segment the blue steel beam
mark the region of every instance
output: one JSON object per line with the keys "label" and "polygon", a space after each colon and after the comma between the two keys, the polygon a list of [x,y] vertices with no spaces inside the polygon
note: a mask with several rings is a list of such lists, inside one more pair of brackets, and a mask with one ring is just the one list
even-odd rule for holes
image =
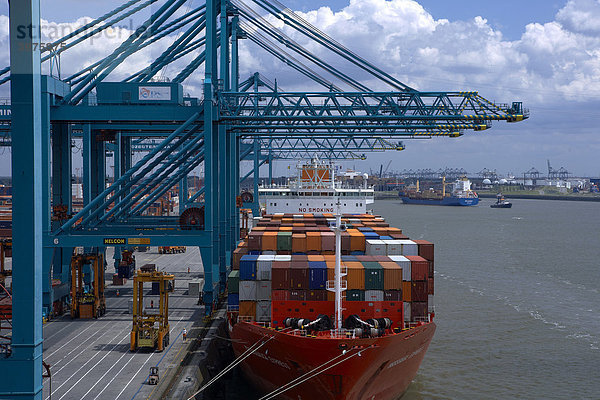
{"label": "blue steel beam", "polygon": [[[77,215],[72,218],[59,229],[63,231],[68,229],[76,223],[78,219],[84,217],[89,218],[88,213],[92,212],[93,208],[97,206],[103,201],[104,197],[108,195],[112,192],[115,192],[117,196],[121,194],[122,190],[117,190],[122,184],[131,184],[130,180],[133,175],[157,155],[164,148],[172,141],[184,132],[199,116],[198,112],[192,116],[186,123],[176,130],[151,152],[143,158],[117,180],[109,187],[82,209]],[[151,166],[150,171],[160,160],[157,163],[156,160],[150,163]],[[148,166],[146,169],[142,170],[142,175],[147,173]],[[106,208],[110,203],[102,205]],[[97,209],[94,213],[98,211]]]}
{"label": "blue steel beam", "polygon": [[[369,73],[396,89],[402,91],[415,91],[412,88],[402,83],[392,76],[361,57],[355,54],[333,39],[325,34],[280,3],[276,0],[253,0],[256,3],[276,18],[280,20],[285,24],[289,26],[343,58],[353,64]],[[234,5],[239,3],[234,0]]]}
{"label": "blue steel beam", "polygon": [[247,23],[241,25],[245,27],[245,32],[263,31],[277,41],[308,60],[344,82],[356,90],[363,91],[370,91],[370,89],[348,75],[317,57],[289,37],[280,30],[275,27],[250,8],[241,6],[241,4],[236,4],[241,15],[247,19]]}
{"label": "blue steel beam", "polygon": [[[128,215],[140,215],[145,209],[169,190],[173,186],[184,179],[187,179],[187,174],[192,170],[201,164],[204,160],[204,151],[200,151],[195,155],[187,158],[183,166],[179,167],[182,169],[178,173],[173,176],[165,178],[163,183],[152,193],[145,199],[130,211]],[[187,201],[187,199],[182,200],[180,195],[180,205]]]}
{"label": "blue steel beam", "polygon": [[[153,196],[152,190],[160,190],[164,188],[164,192],[175,184],[167,184],[167,180],[171,175],[173,171],[183,165],[188,165],[200,150],[204,144],[201,140],[201,136],[198,136],[185,145],[178,154],[174,154],[159,168],[151,175],[143,185],[139,185],[123,200],[124,204],[120,206],[121,210],[114,213],[113,219],[118,218],[127,212],[130,216],[138,207],[131,211],[127,211],[129,207],[133,206],[136,202],[143,201],[139,204],[150,205],[144,200],[142,200],[145,195],[149,194],[147,200]],[[112,213],[110,209],[101,219],[103,221],[107,220]]]}
{"label": "blue steel beam", "polygon": [[101,81],[105,78],[126,58],[130,55],[172,15],[186,0],[177,0],[173,2],[167,2],[161,7],[139,28],[109,56],[105,58],[103,62],[81,82],[75,86],[70,94],[62,101],[66,104],[77,104]]}
{"label": "blue steel beam", "polygon": [[[12,75],[11,95],[12,101],[12,127],[15,133],[12,143],[12,153],[19,156],[12,157],[13,195],[13,265],[18,267],[13,269],[12,340],[10,357],[0,357],[0,399],[42,399],[42,351],[43,347],[41,298],[42,294],[42,187],[43,165],[41,75],[40,51],[37,44],[41,42],[40,21],[40,0],[22,0],[9,3],[10,17],[10,59]],[[23,27],[31,27],[25,35],[19,35]]]}
{"label": "blue steel beam", "polygon": [[[88,215],[83,217],[82,221],[78,225],[79,228],[87,228],[86,224],[93,220],[93,219],[104,211],[106,212],[97,221],[102,222],[112,215],[119,216],[132,204],[136,201],[135,195],[143,196],[145,190],[149,190],[152,188],[145,185],[146,182],[142,181],[143,177],[158,166],[162,164],[148,180],[150,182],[166,168],[170,165],[168,161],[175,161],[176,157],[172,155],[173,151],[181,145],[186,144],[182,150],[182,154],[186,154],[192,146],[198,146],[197,142],[201,139],[198,137],[193,140],[188,140],[198,129],[194,128],[176,141],[173,145],[157,155],[133,178],[131,175],[127,175],[131,169],[120,179],[127,179],[126,183],[119,185],[117,180],[111,187],[115,187],[115,190],[107,200]],[[114,207],[109,210],[108,207],[126,192],[129,193],[119,202],[114,204]],[[140,184],[134,188],[132,187],[139,182]],[[143,162],[141,160],[136,166]],[[149,157],[151,153],[144,158]]]}
{"label": "blue steel beam", "polygon": [[[142,44],[134,51],[137,52],[150,45],[166,37],[172,33],[194,21],[198,13],[201,13],[205,6],[201,6],[172,21],[167,25],[158,29],[153,37]],[[104,57],[102,59],[96,62],[82,70],[66,78],[65,81],[74,84],[81,82],[85,77],[85,73],[90,73],[104,61]]]}
{"label": "blue steel beam", "polygon": [[148,71],[144,73],[134,80],[136,82],[147,82],[166,65],[173,62],[173,56],[184,49],[200,32],[204,30],[205,24],[205,13],[201,13],[198,20],[182,35],[177,39],[148,67]]}

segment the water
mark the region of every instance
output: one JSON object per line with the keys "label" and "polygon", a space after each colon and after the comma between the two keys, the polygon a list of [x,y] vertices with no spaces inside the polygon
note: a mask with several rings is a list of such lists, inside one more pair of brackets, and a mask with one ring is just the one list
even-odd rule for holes
{"label": "water", "polygon": [[[413,239],[425,239],[435,243],[436,268],[435,287],[437,331],[417,376],[402,400],[449,399],[600,399],[600,203],[529,200],[514,200],[513,209],[490,209],[491,199],[482,199],[478,207],[452,207],[405,205],[396,200],[376,201],[374,211]],[[227,399],[254,398],[245,387],[242,396],[231,393]]]}
{"label": "water", "polygon": [[600,204],[594,203],[529,200],[514,200],[513,209],[492,209],[488,206],[494,200],[483,199],[479,206],[464,208],[404,205],[397,201],[380,201],[375,204],[375,212],[384,216],[391,226],[400,227],[410,238],[431,240],[436,246],[436,321],[438,329],[418,375],[403,400],[436,399],[599,399],[600,392]]}

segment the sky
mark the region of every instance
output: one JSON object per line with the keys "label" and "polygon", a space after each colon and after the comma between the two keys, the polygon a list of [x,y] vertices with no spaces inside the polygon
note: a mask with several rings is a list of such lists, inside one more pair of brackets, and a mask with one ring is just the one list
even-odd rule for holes
{"label": "sky", "polygon": [[[555,168],[564,167],[577,175],[600,176],[600,131],[600,0],[511,0],[495,1],[457,0],[451,1],[429,0],[284,0],[283,3],[339,42],[414,88],[439,91],[476,90],[485,98],[502,103],[522,100],[531,112],[531,119],[518,124],[494,123],[491,130],[478,133],[468,133],[459,139],[407,140],[405,152],[371,153],[366,161],[352,161],[345,164],[367,172],[391,161],[390,170],[429,168],[464,168],[473,173],[486,168],[519,175],[533,167],[544,173],[548,159]],[[120,5],[123,1],[105,0],[41,0],[45,32],[48,36],[85,23],[84,17],[95,18]],[[321,89],[248,41],[243,41],[241,47],[241,71],[242,79],[257,71],[274,80],[285,90]],[[77,71],[110,53],[147,14],[123,23],[112,35],[96,37],[89,45],[77,47],[63,57],[63,75]],[[388,90],[385,85],[286,27],[271,16],[268,20],[318,56],[376,90]],[[171,43],[167,41],[146,50],[127,60],[111,77],[116,80],[144,67]],[[0,3],[0,66],[8,65],[7,4]],[[185,91],[199,96],[202,75],[201,70],[185,82]],[[162,72],[171,78],[186,64],[185,59]],[[287,163],[275,163],[276,173],[287,171]],[[198,6],[202,0],[189,0],[187,7]],[[8,164],[0,155],[0,174]]]}

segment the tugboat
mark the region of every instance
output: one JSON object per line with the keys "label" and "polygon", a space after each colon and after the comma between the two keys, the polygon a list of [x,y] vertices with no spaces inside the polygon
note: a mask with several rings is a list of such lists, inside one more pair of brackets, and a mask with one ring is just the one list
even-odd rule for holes
{"label": "tugboat", "polygon": [[492,208],[510,208],[512,207],[512,203],[505,200],[504,195],[503,197],[502,193],[498,193],[497,196],[497,202],[489,206]]}

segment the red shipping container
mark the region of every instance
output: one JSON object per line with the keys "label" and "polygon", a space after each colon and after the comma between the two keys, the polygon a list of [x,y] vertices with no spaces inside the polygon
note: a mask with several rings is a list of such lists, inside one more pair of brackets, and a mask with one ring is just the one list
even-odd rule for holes
{"label": "red shipping container", "polygon": [[428,261],[428,278],[434,278],[434,262],[432,261]]}
{"label": "red shipping container", "polygon": [[400,290],[388,290],[384,291],[384,301],[396,301],[401,302],[402,300],[402,291]]}
{"label": "red shipping container", "polygon": [[434,278],[429,278],[428,281],[428,294],[432,295],[436,294],[434,292]]}
{"label": "red shipping container", "polygon": [[309,271],[308,261],[292,261],[290,265],[290,289],[309,289],[310,280]]}
{"label": "red shipping container", "polygon": [[428,305],[427,301],[423,302],[412,302],[411,305],[411,319],[414,321],[422,321],[427,319],[428,313]]}
{"label": "red shipping container", "polygon": [[249,233],[248,238],[248,249],[251,251],[261,251],[262,249],[262,236],[264,232],[262,231],[258,231],[256,230],[260,227],[256,227]]}
{"label": "red shipping container", "polygon": [[418,247],[419,255],[429,261],[434,261],[434,244],[428,241],[424,240],[414,240],[414,242],[418,244]]}
{"label": "red shipping container", "polygon": [[427,286],[427,281],[412,281],[411,284],[411,302],[426,302],[428,293]]}
{"label": "red shipping container", "polygon": [[429,262],[420,256],[406,256],[411,262],[411,281],[426,281],[428,277]]}
{"label": "red shipping container", "polygon": [[271,295],[271,300],[274,301],[281,301],[290,300],[290,291],[288,290],[272,290]]}
{"label": "red shipping container", "polygon": [[272,289],[274,290],[279,289],[286,289],[286,290],[291,288],[290,275],[290,262],[284,261],[273,261],[271,269]]}
{"label": "red shipping container", "polygon": [[306,293],[306,300],[309,301],[326,301],[327,299],[327,290],[308,290]]}
{"label": "red shipping container", "polygon": [[342,254],[346,255],[351,253],[351,239],[350,235],[346,232],[342,232],[341,236],[341,240]]}
{"label": "red shipping container", "polygon": [[329,231],[330,232],[323,231],[322,233],[321,231],[321,236],[322,244],[321,242],[322,250],[323,251],[335,251],[335,235],[333,232]]}
{"label": "red shipping container", "polygon": [[290,300],[298,301],[302,301],[306,300],[306,290],[301,290],[291,289],[289,293],[290,293],[289,296]]}

